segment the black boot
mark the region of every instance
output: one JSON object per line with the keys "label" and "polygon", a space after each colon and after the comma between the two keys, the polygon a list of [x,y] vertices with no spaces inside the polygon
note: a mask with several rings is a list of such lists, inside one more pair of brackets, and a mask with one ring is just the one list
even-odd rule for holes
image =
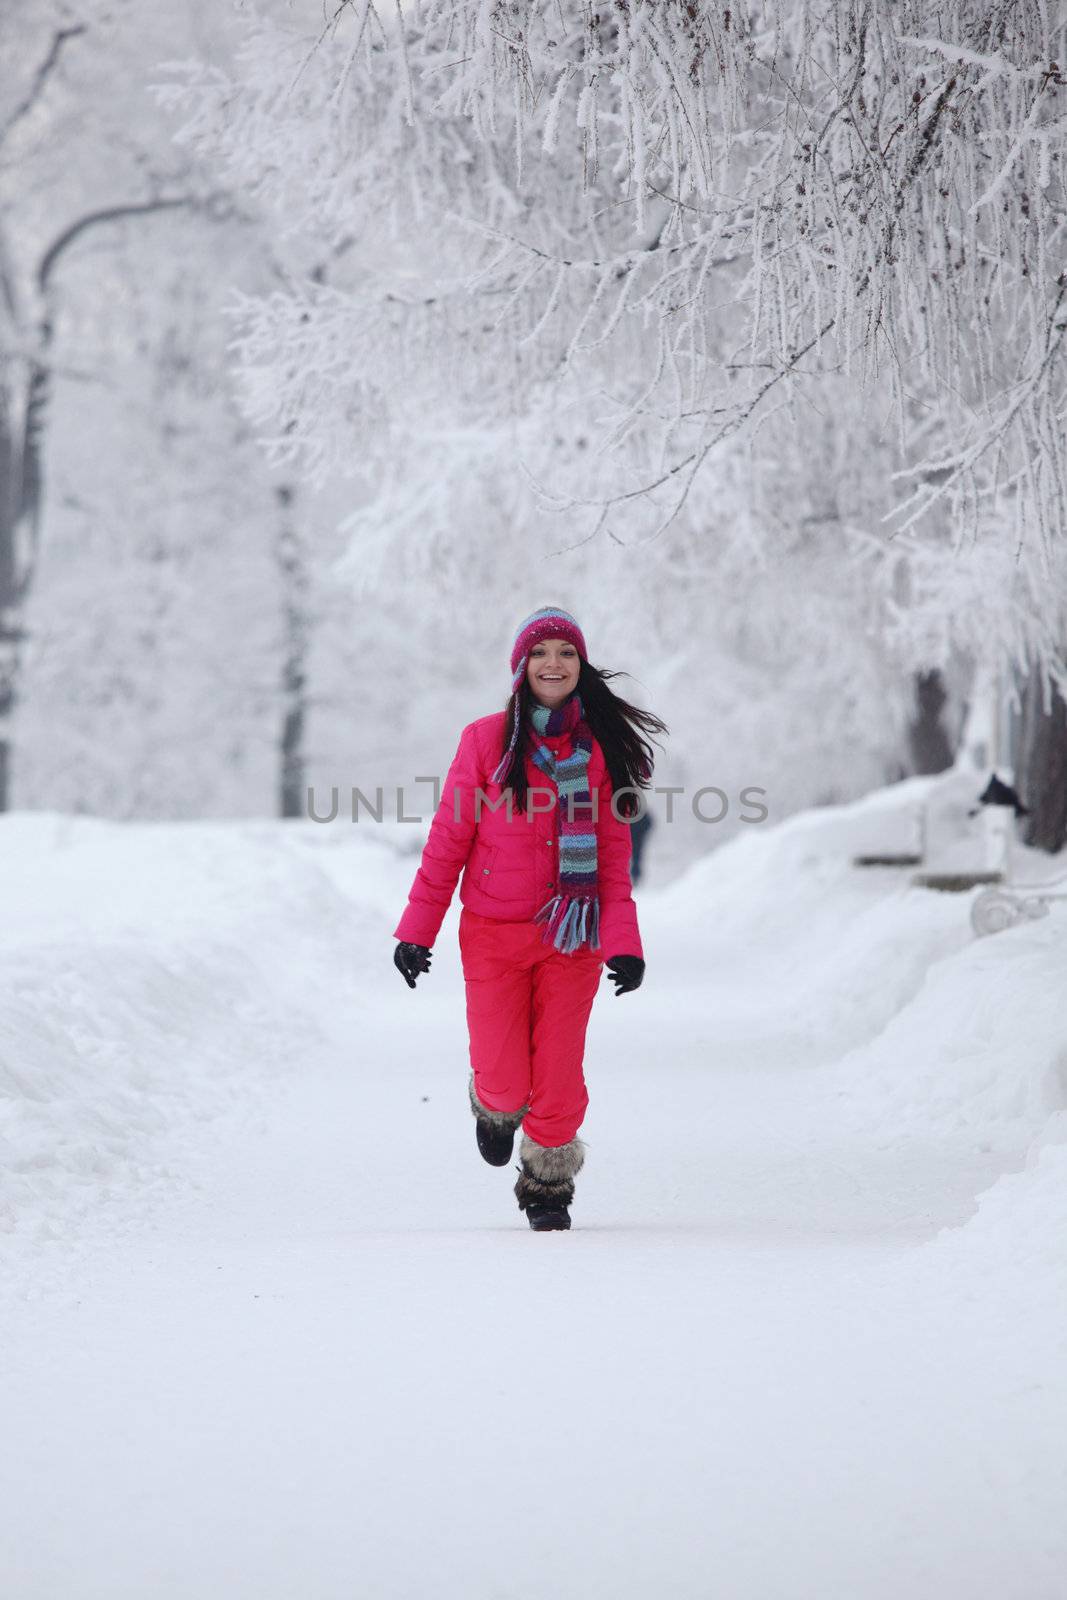
{"label": "black boot", "polygon": [[574,1197],[574,1178],[584,1163],[584,1145],[576,1138],[559,1147],[541,1147],[524,1134],[521,1147],[521,1164],[515,1190],[520,1210],[525,1211],[530,1227],[535,1231],[553,1231],[570,1229],[571,1225],[569,1209]]}
{"label": "black boot", "polygon": [[570,1230],[571,1220],[567,1204],[560,1201],[552,1203],[529,1202],[526,1206],[526,1214],[530,1228],[535,1231],[547,1231]]}
{"label": "black boot", "polygon": [[515,1128],[479,1118],[476,1124],[476,1136],[479,1152],[487,1163],[495,1167],[505,1167],[512,1158],[515,1133]]}
{"label": "black boot", "polygon": [[469,1084],[469,1094],[472,1111],[476,1119],[476,1136],[479,1152],[487,1163],[496,1167],[506,1166],[512,1157],[515,1134],[528,1110],[526,1106],[515,1112],[505,1113],[492,1110],[483,1106],[477,1098],[472,1073]]}

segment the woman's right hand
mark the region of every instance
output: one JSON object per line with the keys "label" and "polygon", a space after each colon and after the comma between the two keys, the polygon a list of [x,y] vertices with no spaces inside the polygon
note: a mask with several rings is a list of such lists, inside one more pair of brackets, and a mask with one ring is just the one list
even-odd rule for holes
{"label": "woman's right hand", "polygon": [[430,971],[431,948],[415,943],[399,941],[394,952],[394,963],[411,989],[415,988],[417,974]]}

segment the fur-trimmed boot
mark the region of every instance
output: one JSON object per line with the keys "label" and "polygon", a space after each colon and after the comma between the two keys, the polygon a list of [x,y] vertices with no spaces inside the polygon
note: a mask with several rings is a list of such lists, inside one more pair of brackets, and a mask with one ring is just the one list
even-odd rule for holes
{"label": "fur-trimmed boot", "polygon": [[537,1144],[524,1134],[520,1149],[521,1164],[515,1190],[520,1210],[525,1211],[530,1227],[536,1231],[570,1229],[571,1221],[568,1209],[574,1198],[574,1178],[584,1164],[585,1147],[577,1137],[560,1147],[545,1147]]}
{"label": "fur-trimmed boot", "polygon": [[501,1167],[506,1166],[512,1157],[515,1134],[529,1108],[525,1106],[514,1112],[499,1112],[483,1106],[476,1096],[473,1072],[469,1081],[469,1094],[472,1111],[476,1119],[476,1133],[478,1149],[484,1160],[492,1166]]}

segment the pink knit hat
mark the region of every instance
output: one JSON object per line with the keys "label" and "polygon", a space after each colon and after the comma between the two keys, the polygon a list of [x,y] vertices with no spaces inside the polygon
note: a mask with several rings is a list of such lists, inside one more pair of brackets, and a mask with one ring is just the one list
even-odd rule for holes
{"label": "pink knit hat", "polygon": [[[517,631],[511,652],[510,663],[512,670],[512,692],[516,695],[525,677],[529,653],[534,646],[548,639],[557,638],[564,639],[573,645],[583,661],[588,661],[588,654],[583,633],[575,618],[559,607],[546,607],[537,611],[524,620]],[[501,783],[518,740],[519,719],[516,713],[509,745],[492,776],[492,781]]]}
{"label": "pink knit hat", "polygon": [[551,638],[562,638],[573,644],[583,661],[589,660],[583,633],[575,618],[559,607],[546,607],[535,612],[520,625],[513,644],[510,660],[513,677],[513,693],[521,684],[530,650],[537,644]]}

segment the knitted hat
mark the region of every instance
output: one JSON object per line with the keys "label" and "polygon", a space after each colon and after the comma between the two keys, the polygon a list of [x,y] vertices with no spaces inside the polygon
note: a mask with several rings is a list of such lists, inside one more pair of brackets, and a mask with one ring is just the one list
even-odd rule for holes
{"label": "knitted hat", "polygon": [[545,607],[535,612],[520,625],[514,640],[510,660],[513,675],[512,688],[514,693],[522,682],[530,650],[537,644],[552,638],[564,639],[576,648],[583,661],[589,659],[583,634],[575,618],[559,607]]}
{"label": "knitted hat", "polygon": [[[548,639],[561,638],[572,644],[583,661],[589,661],[584,636],[575,618],[559,607],[546,607],[538,610],[525,619],[517,631],[511,652],[510,663],[512,670],[512,693],[516,695],[525,677],[529,654],[534,646]],[[518,740],[519,721],[517,709],[509,745],[492,776],[492,781],[501,783]]]}

